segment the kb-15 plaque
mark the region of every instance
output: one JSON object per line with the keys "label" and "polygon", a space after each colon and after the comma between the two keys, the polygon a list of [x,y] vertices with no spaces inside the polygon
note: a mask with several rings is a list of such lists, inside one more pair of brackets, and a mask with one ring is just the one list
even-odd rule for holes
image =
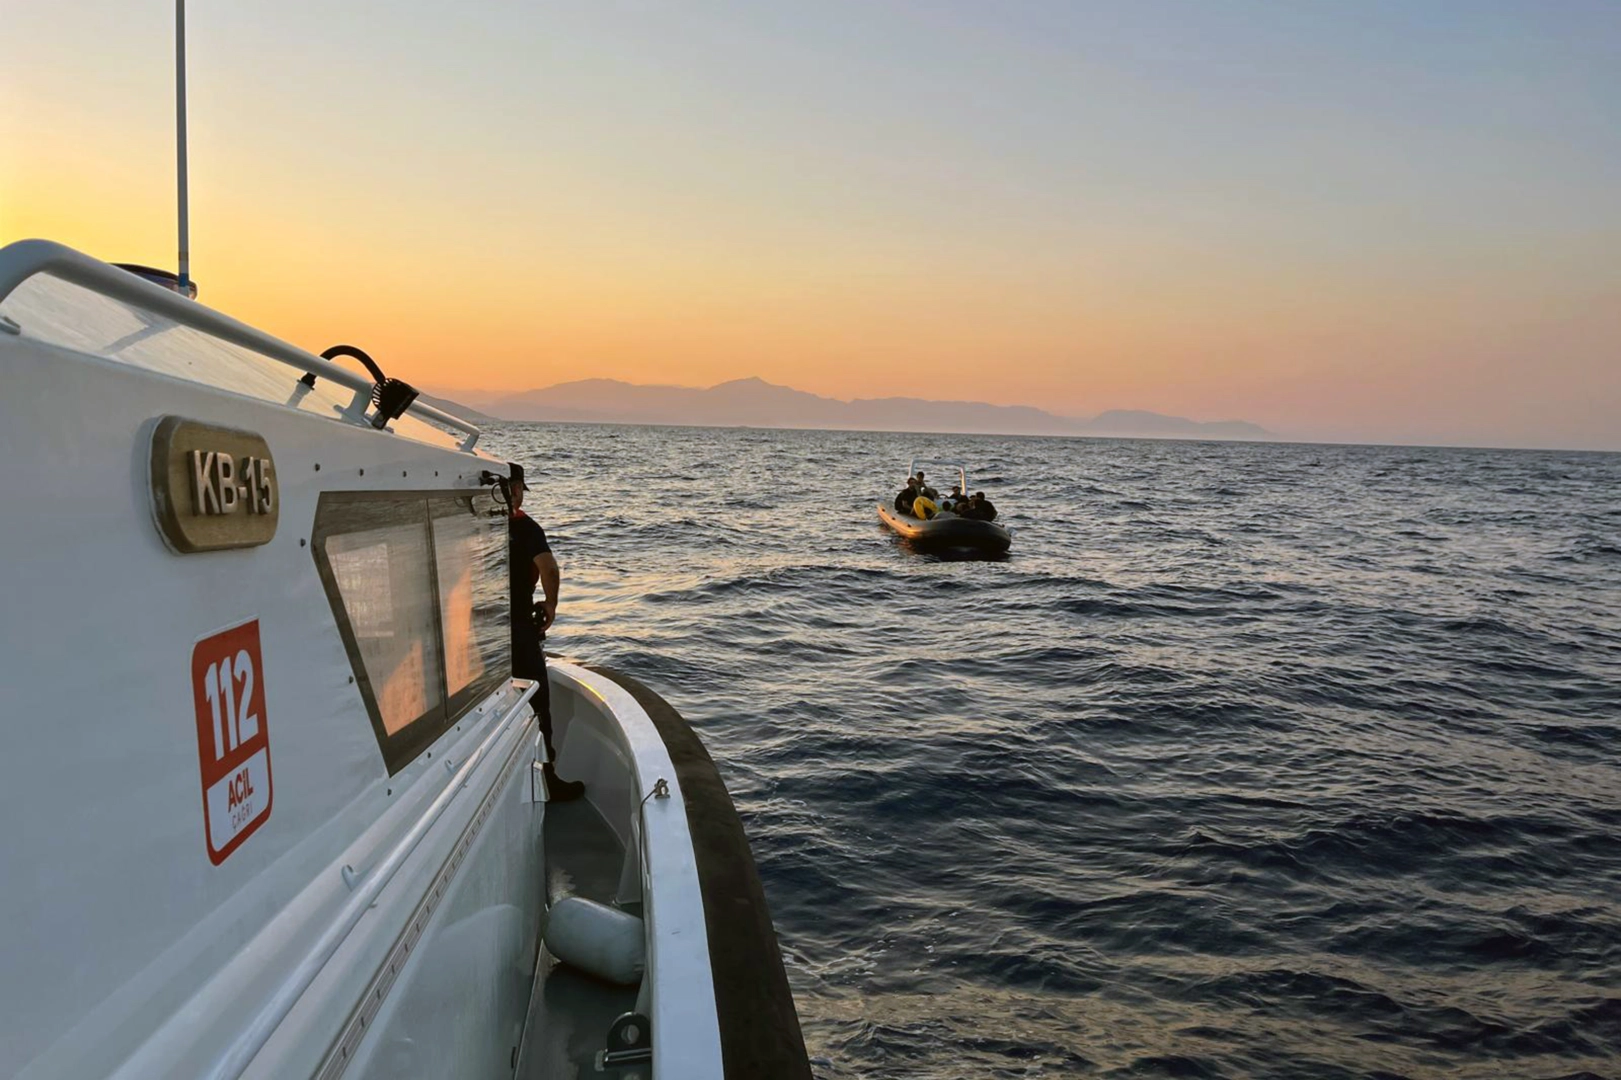
{"label": "kb-15 plaque", "polygon": [[176,416],[162,417],[153,431],[150,456],[150,478],[155,519],[168,547],[182,554],[262,545],[274,537],[279,516],[279,491],[271,452],[264,438],[254,433],[211,425]]}

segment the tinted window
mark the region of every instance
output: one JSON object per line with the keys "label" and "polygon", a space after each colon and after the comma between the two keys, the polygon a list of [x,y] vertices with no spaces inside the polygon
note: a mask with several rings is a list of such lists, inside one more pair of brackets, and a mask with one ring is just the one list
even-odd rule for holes
{"label": "tinted window", "polygon": [[510,675],[510,605],[507,570],[508,544],[505,518],[496,513],[494,500],[486,496],[475,499],[439,499],[430,501],[445,660],[446,688],[454,712],[468,695],[481,699],[495,683]]}
{"label": "tinted window", "polygon": [[505,523],[488,494],[466,495],[326,492],[318,504],[313,545],[315,558],[389,772],[396,772],[422,751],[462,714],[510,674],[507,627]]}

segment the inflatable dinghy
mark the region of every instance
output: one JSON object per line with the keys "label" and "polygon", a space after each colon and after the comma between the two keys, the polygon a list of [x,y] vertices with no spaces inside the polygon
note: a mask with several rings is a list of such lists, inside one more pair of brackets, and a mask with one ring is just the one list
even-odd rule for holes
{"label": "inflatable dinghy", "polygon": [[[1011,543],[1011,531],[994,522],[962,517],[948,511],[942,512],[934,499],[925,496],[918,499],[918,513],[908,513],[896,510],[892,504],[881,503],[877,505],[878,516],[884,524],[917,547],[935,550],[965,550],[998,555],[1009,550]],[[958,473],[958,491],[967,493],[969,489],[965,467],[959,464],[943,466]],[[907,476],[919,476],[915,457],[908,463]]]}
{"label": "inflatable dinghy", "polygon": [[925,520],[897,511],[891,506],[877,504],[877,514],[884,524],[917,546],[938,549],[966,549],[989,553],[1003,553],[1010,549],[1011,532],[997,523],[966,518],[947,513]]}

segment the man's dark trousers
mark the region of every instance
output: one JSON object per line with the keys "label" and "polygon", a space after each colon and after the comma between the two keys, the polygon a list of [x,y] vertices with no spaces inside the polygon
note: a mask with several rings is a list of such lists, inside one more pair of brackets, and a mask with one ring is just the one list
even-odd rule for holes
{"label": "man's dark trousers", "polygon": [[539,722],[549,760],[555,761],[555,750],[553,744],[553,725],[550,704],[549,683],[546,672],[543,648],[545,635],[533,632],[525,632],[526,628],[516,628],[511,640],[514,677],[536,680],[538,687],[530,702]]}

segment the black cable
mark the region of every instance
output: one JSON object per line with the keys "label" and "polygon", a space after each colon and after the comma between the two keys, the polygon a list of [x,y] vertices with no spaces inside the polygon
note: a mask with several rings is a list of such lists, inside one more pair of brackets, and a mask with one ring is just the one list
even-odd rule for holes
{"label": "black cable", "polygon": [[320,355],[323,359],[332,360],[341,357],[349,357],[359,360],[371,375],[376,383],[381,383],[385,381],[385,376],[380,368],[372,358],[363,350],[351,345],[339,344],[326,349]]}
{"label": "black cable", "polygon": [[480,477],[481,483],[494,485],[497,495],[501,502],[505,504],[507,515],[511,515],[514,509],[510,486],[510,478],[490,470],[484,470]]}

